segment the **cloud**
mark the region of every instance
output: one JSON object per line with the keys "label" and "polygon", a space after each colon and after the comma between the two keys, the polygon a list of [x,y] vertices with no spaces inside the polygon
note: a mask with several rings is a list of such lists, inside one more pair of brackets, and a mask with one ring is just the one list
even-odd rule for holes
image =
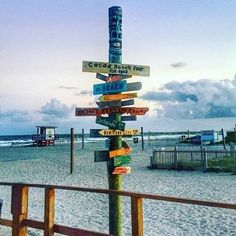
{"label": "cloud", "polygon": [[56,88],[70,90],[74,90],[79,89],[77,87],[69,86],[59,86]]}
{"label": "cloud", "polygon": [[77,96],[84,96],[88,95],[91,96],[92,95],[92,91],[90,90],[84,90],[80,91],[81,92],[74,94]]}
{"label": "cloud", "polygon": [[10,111],[2,112],[0,110],[0,116],[1,120],[7,119],[8,120],[14,122],[27,122],[31,120],[29,115],[27,111],[11,110]]}
{"label": "cloud", "polygon": [[56,98],[52,98],[51,100],[44,105],[43,105],[39,111],[39,113],[43,114],[45,119],[50,118],[65,118],[70,116],[73,112],[74,106],[69,107],[66,105],[62,103],[57,99]]}
{"label": "cloud", "polygon": [[228,117],[236,117],[236,76],[233,80],[224,80],[216,81],[207,79],[203,79],[196,81],[190,81],[180,82],[174,81],[167,83],[162,87],[155,91],[149,91],[145,93],[142,97],[142,99],[156,102],[156,110],[159,117],[166,117],[176,119],[194,119]]}
{"label": "cloud", "polygon": [[177,63],[173,63],[172,62],[171,67],[176,68],[184,67],[187,66],[187,63],[183,62],[175,62]]}

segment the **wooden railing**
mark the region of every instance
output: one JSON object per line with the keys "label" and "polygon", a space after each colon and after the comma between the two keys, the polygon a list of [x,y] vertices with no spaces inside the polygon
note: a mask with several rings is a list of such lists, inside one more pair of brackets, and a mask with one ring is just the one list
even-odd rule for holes
{"label": "wooden railing", "polygon": [[[10,227],[12,227],[12,236],[27,236],[27,227],[43,230],[45,236],[51,236],[57,233],[74,236],[78,235],[85,236],[96,236],[109,235],[102,233],[70,227],[54,224],[55,189],[64,190],[86,192],[97,193],[111,195],[117,195],[131,197],[131,208],[132,230],[132,236],[143,236],[143,216],[142,203],[143,199],[150,199],[171,202],[188,204],[231,209],[236,210],[236,204],[232,203],[216,202],[199,200],[175,197],[152,194],[121,191],[102,189],[85,188],[69,186],[45,185],[40,184],[16,183],[0,182],[0,186],[8,186],[12,187],[11,210],[12,216],[12,220],[0,218],[0,225]],[[44,216],[44,222],[28,219],[28,193],[30,187],[37,188],[43,188],[45,191]]]}

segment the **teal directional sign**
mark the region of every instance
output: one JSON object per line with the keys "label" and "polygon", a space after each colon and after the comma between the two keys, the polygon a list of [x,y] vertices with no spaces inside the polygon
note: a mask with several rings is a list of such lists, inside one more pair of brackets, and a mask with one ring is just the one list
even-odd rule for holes
{"label": "teal directional sign", "polygon": [[93,95],[103,94],[112,93],[116,93],[123,92],[127,91],[127,84],[126,80],[121,80],[123,81],[120,81],[109,83],[95,84],[93,87]]}
{"label": "teal directional sign", "polygon": [[125,127],[125,123],[120,121],[117,121],[113,119],[107,117],[97,116],[96,121],[97,124],[101,124],[102,125],[107,126],[111,129],[116,129],[124,131]]}

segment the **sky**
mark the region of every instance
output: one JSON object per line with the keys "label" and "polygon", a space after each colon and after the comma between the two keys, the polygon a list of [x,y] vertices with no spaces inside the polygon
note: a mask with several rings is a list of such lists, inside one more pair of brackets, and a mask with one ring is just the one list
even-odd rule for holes
{"label": "sky", "polygon": [[76,0],[0,0],[0,135],[15,134],[31,134],[36,132],[35,125],[51,125],[59,127],[57,133],[69,133],[72,126],[79,133],[83,127],[87,133],[92,128],[106,128],[95,124],[95,117],[75,117],[75,107],[96,107],[97,96],[92,95],[93,84],[101,83],[96,77],[95,73],[82,72],[82,61],[87,60],[108,62],[108,8],[112,6],[122,6],[123,21],[122,30],[123,34],[122,63],[150,66],[150,77],[143,77],[133,76],[128,82],[141,81],[143,90],[138,91],[138,97],[135,101],[135,106],[147,106],[151,110],[144,116],[139,116],[137,122],[127,122],[126,128],[138,128],[143,126],[145,131],[170,131],[212,129],[233,129],[236,119],[236,23],[236,1],[232,0],[145,0],[125,0],[121,1],[105,0],[88,0],[84,1]]}

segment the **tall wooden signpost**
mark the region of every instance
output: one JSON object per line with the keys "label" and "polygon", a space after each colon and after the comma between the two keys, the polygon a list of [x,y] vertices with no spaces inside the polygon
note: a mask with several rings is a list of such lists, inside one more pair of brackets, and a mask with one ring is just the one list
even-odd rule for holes
{"label": "tall wooden signpost", "polygon": [[[96,116],[96,123],[108,127],[108,129],[90,130],[90,137],[109,137],[108,145],[110,149],[101,151],[97,150],[94,152],[95,158],[95,162],[107,162],[107,168],[109,189],[118,190],[122,190],[122,175],[130,173],[130,167],[124,165],[130,163],[131,159],[130,152],[131,154],[132,149],[128,147],[127,143],[121,140],[123,136],[129,136],[136,135],[140,132],[135,129],[125,129],[125,125],[124,121],[136,121],[136,115],[144,115],[149,109],[146,107],[131,107],[134,103],[133,98],[137,97],[137,93],[133,92],[141,89],[142,85],[140,82],[128,83],[125,81],[133,76],[149,76],[150,66],[127,64],[122,64],[122,11],[121,7],[116,6],[109,8],[109,63],[105,62],[83,61],[83,72],[96,72],[96,78],[104,82],[93,86],[93,95],[101,95],[99,98],[99,102],[97,102],[98,108],[76,108],[75,115],[78,116]],[[113,235],[122,235],[122,204],[120,196],[110,195],[109,198],[109,233]],[[108,75],[100,74],[102,73],[106,73]],[[126,93],[131,91],[131,93]]]}

